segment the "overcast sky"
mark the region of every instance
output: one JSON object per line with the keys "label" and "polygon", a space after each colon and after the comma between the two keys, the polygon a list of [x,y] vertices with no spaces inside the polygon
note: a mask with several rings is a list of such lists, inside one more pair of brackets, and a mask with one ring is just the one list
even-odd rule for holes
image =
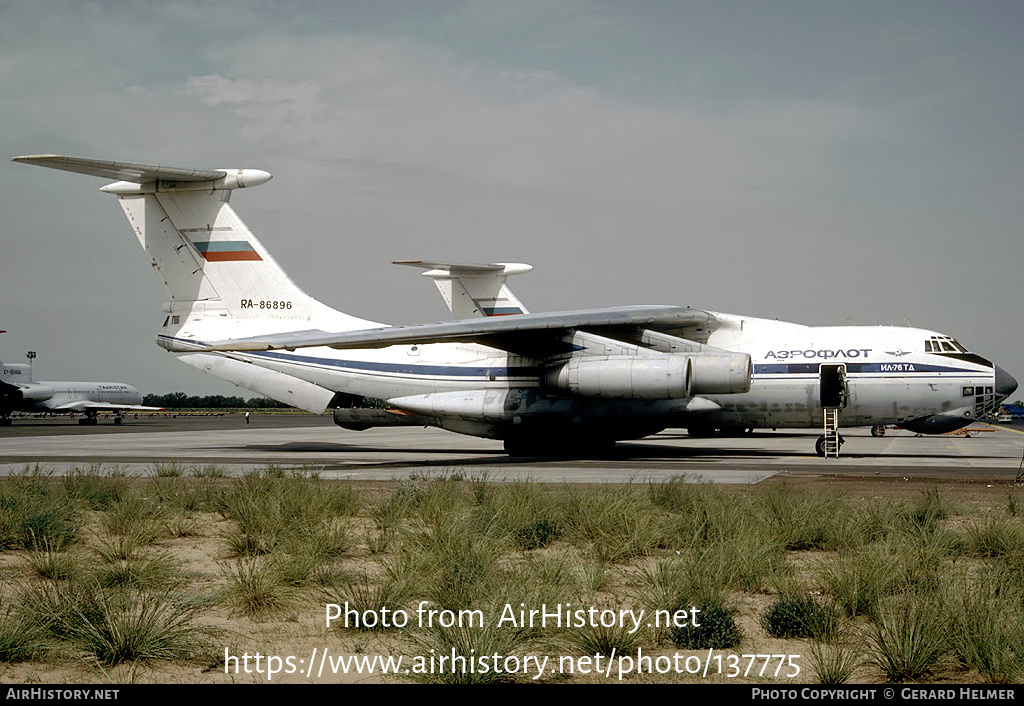
{"label": "overcast sky", "polygon": [[[361,317],[398,324],[444,320],[449,315],[429,280],[389,262],[398,259],[531,263],[536,270],[509,283],[533,311],[633,304],[676,304],[811,324],[907,324],[946,332],[1024,381],[1024,352],[1019,303],[1024,208],[1024,4],[1017,2],[732,2],[543,0],[306,2],[26,2],[0,0],[0,142],[3,156],[52,153],[199,168],[252,167],[272,172],[270,184],[235,194],[231,203],[301,287],[326,303]],[[25,350],[37,350],[36,378],[125,381],[149,393],[236,394],[239,390],[175,361],[153,343],[164,294],[113,196],[99,193],[103,180],[16,164],[0,161],[0,273],[2,277],[0,360],[23,363]]]}

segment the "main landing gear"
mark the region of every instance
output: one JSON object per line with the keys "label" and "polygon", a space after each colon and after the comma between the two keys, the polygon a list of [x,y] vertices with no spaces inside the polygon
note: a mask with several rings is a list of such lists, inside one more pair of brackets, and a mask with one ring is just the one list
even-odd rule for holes
{"label": "main landing gear", "polygon": [[[85,412],[86,416],[79,419],[78,422],[79,425],[98,425],[98,414],[95,412]],[[124,418],[122,413],[117,412],[113,418],[113,423],[116,425],[122,425]]]}
{"label": "main landing gear", "polygon": [[[818,457],[826,457],[826,445],[827,441],[825,435],[817,438],[815,445],[815,451]],[[840,447],[845,443],[845,439],[841,435],[837,435],[838,445]],[[837,456],[838,449],[836,453]]]}

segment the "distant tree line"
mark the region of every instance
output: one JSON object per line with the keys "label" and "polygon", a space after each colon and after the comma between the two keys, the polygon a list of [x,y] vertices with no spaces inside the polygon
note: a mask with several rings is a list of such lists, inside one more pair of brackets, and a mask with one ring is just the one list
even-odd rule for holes
{"label": "distant tree line", "polygon": [[173,409],[195,408],[214,409],[243,408],[259,408],[263,409],[280,408],[292,408],[288,404],[264,397],[255,397],[247,399],[236,396],[213,395],[205,396],[191,396],[181,392],[174,392],[162,395],[150,394],[144,395],[143,405]]}

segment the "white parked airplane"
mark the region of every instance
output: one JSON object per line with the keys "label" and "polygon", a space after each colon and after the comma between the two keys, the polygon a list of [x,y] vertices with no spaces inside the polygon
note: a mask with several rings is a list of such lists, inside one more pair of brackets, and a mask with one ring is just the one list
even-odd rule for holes
{"label": "white parked airplane", "polygon": [[[939,433],[963,427],[994,408],[1018,387],[1011,375],[944,335],[923,329],[886,327],[816,327],[672,306],[643,306],[529,314],[504,285],[487,284],[485,271],[500,279],[529,266],[426,264],[458,320],[436,324],[394,327],[357,318],[327,307],[295,286],[228,204],[232,190],[265,184],[272,176],[260,170],[200,170],[36,154],[15,161],[118,180],[100,189],[116,196],[169,295],[157,343],[191,365],[251,390],[317,413],[336,406],[335,421],[352,428],[416,423],[503,441],[509,453],[582,449],[648,436],[666,428],[686,428],[693,434],[785,427],[825,429],[816,449],[824,455],[828,433],[839,425],[826,420],[826,409],[838,414],[843,426],[900,425],[913,431]],[[390,410],[357,409],[363,398],[386,399]]]}
{"label": "white parked airplane", "polygon": [[24,364],[0,364],[0,426],[8,426],[12,424],[11,414],[15,412],[34,413],[81,413],[86,415],[79,420],[79,424],[97,424],[97,413],[104,411],[115,413],[114,424],[122,424],[124,411],[154,411],[161,408],[142,405],[143,397],[139,390],[130,385],[116,382],[62,382],[32,381],[30,365]]}

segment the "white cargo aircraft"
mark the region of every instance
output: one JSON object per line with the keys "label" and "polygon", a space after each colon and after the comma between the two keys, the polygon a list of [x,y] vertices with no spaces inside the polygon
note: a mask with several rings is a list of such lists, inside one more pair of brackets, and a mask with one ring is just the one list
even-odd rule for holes
{"label": "white cargo aircraft", "polygon": [[8,426],[12,424],[11,414],[15,412],[34,413],[84,414],[78,424],[97,424],[97,413],[104,411],[115,413],[114,424],[122,424],[124,411],[154,411],[161,408],[142,405],[143,397],[139,390],[130,385],[116,382],[64,382],[32,381],[31,368],[28,364],[10,364],[0,363],[0,426]]}
{"label": "white cargo aircraft", "polygon": [[[886,327],[816,327],[673,306],[641,306],[529,314],[504,284],[504,278],[529,266],[410,263],[428,268],[458,321],[396,327],[357,318],[327,307],[297,287],[227,203],[233,190],[267,183],[270,173],[248,169],[201,170],[35,154],[14,161],[117,180],[100,190],[116,196],[168,293],[157,343],[191,365],[253,391],[317,413],[334,406],[337,423],[355,429],[381,425],[426,424],[469,435],[503,440],[508,453],[577,452],[648,436],[666,428],[687,428],[693,435],[782,427],[823,429],[815,449],[824,456],[842,426],[898,425],[913,431],[936,434],[961,428],[993,409],[1017,388],[1015,378],[946,335],[921,329]],[[360,409],[365,398],[385,399],[390,409]]]}

